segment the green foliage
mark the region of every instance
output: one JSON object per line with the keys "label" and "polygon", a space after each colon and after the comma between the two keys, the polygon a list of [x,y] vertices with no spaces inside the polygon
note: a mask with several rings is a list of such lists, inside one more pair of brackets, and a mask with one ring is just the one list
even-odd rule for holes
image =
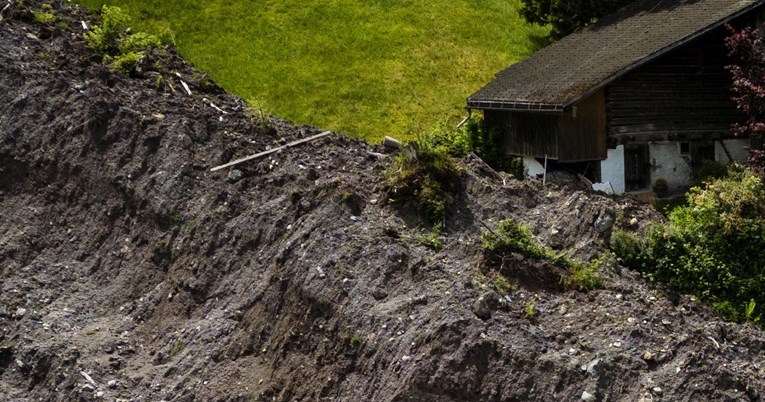
{"label": "green foliage", "polygon": [[463,128],[467,135],[470,148],[489,165],[496,170],[506,172],[511,174],[521,181],[524,177],[524,170],[522,159],[508,154],[504,150],[504,137],[498,127],[486,122],[481,116],[475,116],[465,124]]}
{"label": "green foliage", "polygon": [[686,197],[682,196],[678,197],[658,198],[654,201],[654,208],[662,213],[667,218],[671,213],[671,212],[680,207],[688,205]]}
{"label": "green foliage", "polygon": [[511,219],[507,219],[500,222],[495,231],[487,231],[482,234],[482,245],[485,250],[501,254],[516,252],[528,257],[547,260],[554,263],[560,263],[564,265],[570,265],[568,259],[557,255],[550,249],[542,246],[536,241],[530,231],[525,225],[519,224]]}
{"label": "green foliage", "polygon": [[362,2],[354,0],[290,0],[259,2],[239,0],[177,1],[126,0],[79,0],[93,10],[104,4],[122,7],[132,15],[135,29],[158,35],[169,30],[175,33],[174,41],[183,56],[225,88],[244,99],[263,99],[265,109],[296,123],[313,125],[378,142],[387,134],[404,140],[415,140],[415,134],[428,131],[441,121],[448,120],[454,125],[464,114],[465,98],[493,78],[496,72],[530,55],[540,47],[539,39],[547,36],[549,28],[529,25],[518,15],[520,0],[395,0]]}
{"label": "green foliage", "polygon": [[614,229],[611,236],[610,243],[610,248],[616,257],[618,261],[624,265],[632,267],[637,267],[642,264],[643,250],[645,247],[645,243],[637,237],[629,233],[619,229]]}
{"label": "green foliage", "polygon": [[448,212],[461,188],[463,171],[454,159],[443,149],[434,148],[426,143],[421,145],[415,142],[404,147],[384,173],[391,194],[395,196],[395,201],[412,201],[425,212],[428,222],[433,225],[444,224],[447,217]]}
{"label": "green foliage", "polygon": [[747,322],[751,322],[758,323],[760,322],[760,315],[756,316],[754,315],[757,303],[756,303],[754,299],[750,299],[750,301],[746,304],[744,312],[745,318]]}
{"label": "green foliage", "polygon": [[[730,168],[728,177],[708,182],[706,188],[692,188],[688,196],[688,206],[676,208],[670,215],[668,223],[654,225],[644,241],[615,232],[611,243],[613,251],[627,265],[640,270],[650,279],[665,282],[684,292],[695,294],[711,302],[722,316],[733,321],[744,321],[749,316],[761,316],[765,287],[765,187],[757,174],[736,165]],[[750,301],[754,303],[751,312],[747,313]]]}
{"label": "green foliage", "polygon": [[457,128],[443,121],[434,129],[418,136],[417,141],[421,146],[425,146],[438,152],[444,152],[453,157],[463,157],[470,153],[472,146],[469,132],[465,126]]}
{"label": "green foliage", "polygon": [[38,11],[34,11],[33,14],[35,20],[41,23],[47,24],[51,24],[55,22],[56,21],[56,17],[54,13],[50,12]]}
{"label": "green foliage", "polygon": [[599,288],[602,284],[602,278],[599,271],[611,261],[612,254],[606,253],[586,265],[565,256],[556,254],[552,249],[540,245],[526,226],[517,223],[511,219],[506,219],[499,223],[496,230],[484,232],[482,236],[482,245],[484,250],[501,255],[515,252],[531,258],[545,260],[558,265],[569,268],[567,275],[563,280],[565,284],[583,291],[587,291]]}
{"label": "green foliage", "polygon": [[360,337],[355,334],[348,332],[344,332],[339,335],[341,340],[348,348],[354,349],[361,345],[362,341]]}
{"label": "green foliage", "polygon": [[492,279],[492,284],[495,290],[501,295],[505,295],[509,294],[509,293],[512,288],[512,286],[508,279],[505,276],[498,272],[494,272]]}
{"label": "green foliage", "polygon": [[605,253],[598,258],[585,265],[578,263],[573,263],[567,277],[564,281],[566,285],[577,288],[582,291],[588,291],[600,288],[602,285],[602,278],[600,274],[601,269],[609,264],[613,254]]}
{"label": "green foliage", "polygon": [[104,5],[101,11],[101,24],[93,26],[84,36],[85,40],[92,49],[104,53],[104,62],[110,64],[113,70],[129,73],[134,71],[136,66],[146,51],[160,46],[161,42],[156,36],[141,32],[129,34],[128,29],[130,22],[129,15],[117,7],[111,7]]}
{"label": "green foliage", "polygon": [[105,58],[106,62],[110,63],[112,70],[121,72],[128,73],[133,70],[142,57],[142,53],[132,52],[122,54],[112,57]]}
{"label": "green foliage", "polygon": [[704,160],[701,165],[693,170],[692,175],[692,181],[695,186],[701,186],[708,181],[725,177],[727,173],[728,167],[727,165],[714,160]]}
{"label": "green foliage", "polygon": [[258,127],[264,130],[268,130],[272,128],[272,114],[263,106],[264,102],[258,101],[250,100],[247,109],[247,113],[253,120]]}
{"label": "green foliage", "polygon": [[94,50],[109,54],[116,51],[119,47],[119,43],[124,36],[129,24],[129,16],[118,7],[111,7],[104,5],[101,10],[101,24],[92,26],[90,31],[85,33],[84,37],[90,47]]}
{"label": "green foliage", "polygon": [[439,251],[444,248],[444,243],[442,239],[442,223],[438,223],[433,226],[431,231],[426,235],[419,235],[414,238],[427,247],[435,251]]}
{"label": "green foliage", "polygon": [[530,302],[525,305],[524,310],[524,315],[526,319],[532,320],[536,317],[537,313],[536,312],[536,306],[534,303]]}
{"label": "green foliage", "polygon": [[558,39],[578,29],[591,24],[601,17],[611,13],[635,0],[522,0],[523,6],[519,13],[529,22],[544,25],[550,24],[554,28],[551,32],[552,37]]}

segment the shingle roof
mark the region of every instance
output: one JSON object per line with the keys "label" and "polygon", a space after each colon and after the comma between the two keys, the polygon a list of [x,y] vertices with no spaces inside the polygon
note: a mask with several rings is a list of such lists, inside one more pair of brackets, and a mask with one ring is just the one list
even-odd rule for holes
{"label": "shingle roof", "polygon": [[541,50],[530,57],[498,73],[493,81],[468,98],[468,108],[479,109],[499,109],[560,111],[604,86],[625,73],[705,33],[762,4],[765,0],[639,0],[593,25],[576,32]]}

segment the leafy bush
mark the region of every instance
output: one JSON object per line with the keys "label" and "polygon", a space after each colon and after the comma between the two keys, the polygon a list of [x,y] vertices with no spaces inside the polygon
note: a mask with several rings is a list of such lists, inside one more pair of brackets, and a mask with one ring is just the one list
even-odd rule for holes
{"label": "leafy bush", "polygon": [[84,37],[90,47],[95,50],[105,53],[111,53],[116,51],[119,47],[120,41],[124,36],[129,24],[129,16],[118,7],[112,7],[104,5],[101,10],[101,25],[95,25],[91,27],[91,30],[85,33]]}
{"label": "leafy bush", "polygon": [[610,263],[612,257],[612,253],[604,253],[598,258],[585,265],[577,262],[572,263],[568,276],[564,280],[564,282],[567,286],[574,287],[582,291],[587,291],[596,289],[602,287],[602,278],[599,271]]}
{"label": "leafy bush", "polygon": [[46,24],[51,24],[56,21],[56,16],[52,12],[34,11],[33,14],[35,20],[41,23]]}
{"label": "leafy bush", "polygon": [[723,178],[727,173],[727,165],[713,160],[704,160],[701,165],[693,170],[692,175],[692,181],[695,186],[701,186],[706,182],[711,180]]}
{"label": "leafy bush", "polygon": [[459,158],[468,155],[471,151],[472,147],[471,140],[467,127],[463,126],[459,128],[455,128],[446,123],[441,123],[434,130],[418,136],[417,140],[418,144],[440,152],[445,152],[451,156]]}
{"label": "leafy bush", "polygon": [[480,117],[475,117],[462,126],[467,135],[471,149],[483,160],[494,169],[499,171],[503,171],[511,174],[521,181],[524,177],[524,169],[522,159],[518,157],[507,154],[504,150],[504,137],[500,129],[490,124]]}
{"label": "leafy bush", "polygon": [[130,21],[129,16],[118,7],[111,7],[103,5],[101,16],[101,25],[94,25],[84,36],[85,40],[92,49],[104,53],[104,62],[111,64],[113,69],[127,73],[133,72],[146,51],[159,47],[162,43],[156,36],[141,32],[129,34],[128,29]]}
{"label": "leafy bush", "polygon": [[427,143],[421,145],[415,142],[404,147],[384,173],[390,192],[395,195],[395,201],[412,201],[423,209],[430,224],[435,225],[445,223],[448,211],[454,202],[457,194],[461,188],[463,171],[444,149],[436,148]]}
{"label": "leafy bush", "polygon": [[[765,185],[756,173],[736,165],[730,168],[728,177],[709,182],[704,190],[695,186],[688,194],[688,206],[676,208],[670,215],[668,223],[655,225],[649,232],[644,242],[617,232],[612,238],[612,249],[625,264],[641,271],[650,279],[665,282],[684,292],[695,294],[711,302],[722,316],[733,321],[741,321],[749,317],[761,315],[763,302],[765,298]],[[747,314],[750,301],[754,310]]]}
{"label": "leafy bush", "polygon": [[500,222],[495,231],[487,231],[482,234],[482,245],[485,250],[502,254],[516,252],[528,257],[547,260],[556,263],[561,263],[564,265],[568,265],[565,258],[557,256],[551,249],[541,246],[533,237],[529,228],[510,219],[507,219]]}
{"label": "leafy bush", "polygon": [[630,267],[639,267],[642,263],[643,249],[645,248],[645,244],[639,238],[619,229],[614,229],[610,241],[610,247],[619,262]]}
{"label": "leafy bush", "polygon": [[558,39],[578,29],[593,23],[599,18],[613,12],[635,0],[522,0],[523,5],[519,12],[528,22],[543,25],[551,24],[553,28],[551,33],[552,37]]}
{"label": "leafy bush", "polygon": [[438,223],[433,226],[432,231],[425,235],[419,235],[414,238],[425,246],[437,252],[444,248],[444,242],[442,239],[442,223]]}
{"label": "leafy bush", "polygon": [[602,284],[602,279],[599,273],[600,269],[609,262],[612,255],[608,253],[586,265],[572,259],[557,254],[551,249],[540,245],[532,235],[528,227],[517,223],[511,219],[507,219],[500,222],[495,231],[485,231],[482,236],[482,244],[485,250],[502,255],[509,253],[516,252],[528,257],[545,260],[569,268],[568,274],[563,280],[565,285],[587,291],[599,288]]}

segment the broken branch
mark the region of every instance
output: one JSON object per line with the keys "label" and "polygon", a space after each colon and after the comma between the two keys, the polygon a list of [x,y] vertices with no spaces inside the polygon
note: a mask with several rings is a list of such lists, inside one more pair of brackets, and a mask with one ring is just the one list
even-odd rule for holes
{"label": "broken branch", "polygon": [[212,172],[229,167],[251,160],[259,158],[279,151],[287,148],[305,143],[319,139],[329,135],[333,132],[329,131],[325,131],[321,133],[310,137],[309,137],[292,142],[285,145],[255,154],[246,157],[215,167],[210,170]]}

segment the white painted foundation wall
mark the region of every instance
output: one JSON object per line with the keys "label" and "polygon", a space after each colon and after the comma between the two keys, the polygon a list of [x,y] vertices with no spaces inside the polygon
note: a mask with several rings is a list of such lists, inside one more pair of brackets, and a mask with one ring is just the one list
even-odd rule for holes
{"label": "white painted foundation wall", "polygon": [[[691,165],[690,154],[681,155],[679,142],[669,141],[667,142],[655,142],[649,143],[650,182],[654,183],[659,178],[667,179],[669,192],[684,190],[689,186],[691,181]],[[601,183],[595,183],[593,189],[609,192],[612,188],[614,193],[619,194],[626,192],[624,154],[624,146],[620,145],[615,149],[609,149],[605,160],[601,161]],[[746,148],[750,143],[748,139],[730,139],[721,141],[715,141],[715,160],[722,163],[730,164],[731,160],[742,163],[746,162],[748,155]]]}
{"label": "white painted foundation wall", "polygon": [[680,144],[677,142],[666,142],[653,142],[649,143],[650,181],[651,186],[658,179],[666,179],[669,193],[682,191],[684,187],[689,187],[691,180],[691,158],[689,153],[684,155],[680,153]]}
{"label": "white painted foundation wall", "polygon": [[525,177],[534,177],[544,174],[544,166],[537,161],[534,157],[524,156],[523,159],[524,169],[524,173]]}
{"label": "white painted foundation wall", "polygon": [[601,183],[594,183],[593,189],[610,193],[621,194],[625,192],[625,180],[624,157],[624,146],[620,145],[615,149],[608,149],[607,154],[607,158],[601,162]]}

